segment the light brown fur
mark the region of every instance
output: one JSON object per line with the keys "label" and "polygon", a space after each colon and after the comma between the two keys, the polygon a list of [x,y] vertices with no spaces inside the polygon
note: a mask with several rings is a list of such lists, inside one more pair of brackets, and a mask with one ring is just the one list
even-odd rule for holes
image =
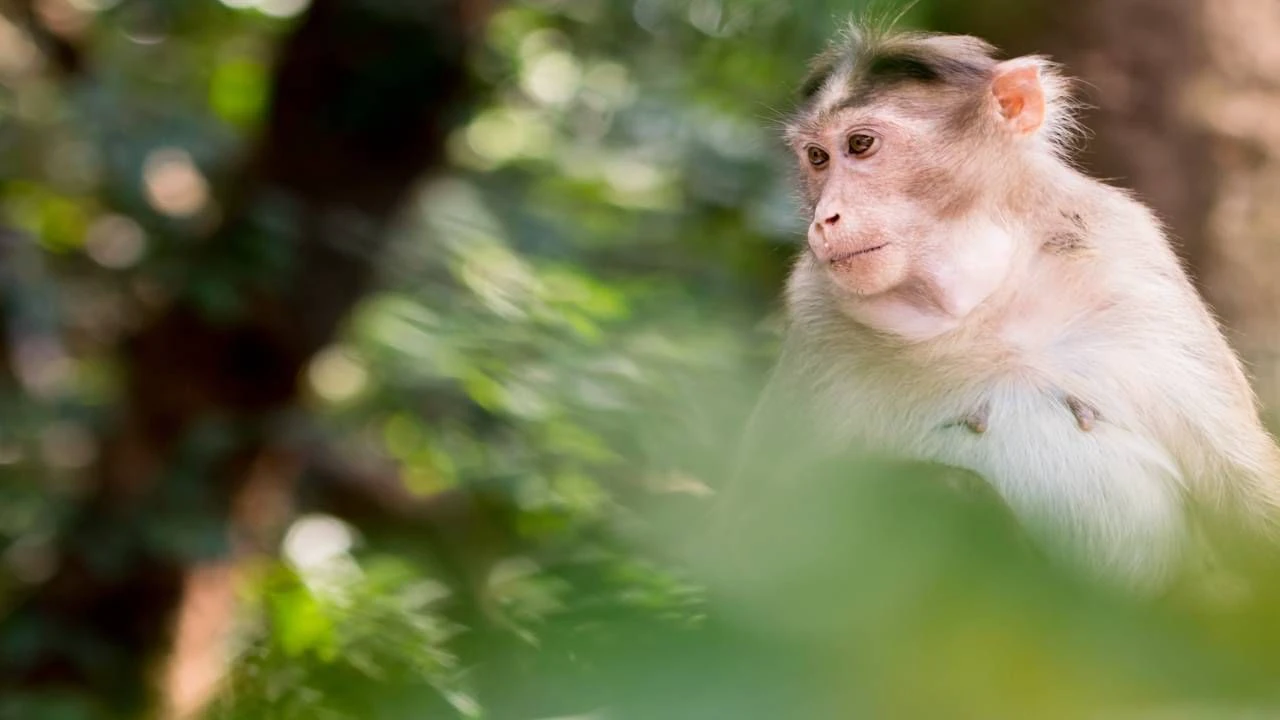
{"label": "light brown fur", "polygon": [[[964,467],[984,475],[1020,518],[1069,557],[1108,578],[1136,587],[1163,587],[1185,561],[1193,507],[1250,520],[1266,533],[1280,511],[1280,451],[1262,426],[1246,375],[1182,268],[1156,218],[1129,194],[1082,175],[1066,161],[1066,143],[1073,127],[1065,82],[1043,58],[996,62],[988,45],[968,37],[882,34],[855,26],[814,64],[819,78],[785,134],[800,160],[807,209],[813,214],[808,250],[798,260],[786,290],[790,326],[779,368],[757,412],[757,422],[799,408],[815,447],[837,451],[859,445]],[[879,137],[878,151],[865,159],[844,151],[851,132]],[[832,157],[822,168],[808,166],[815,145]]]}

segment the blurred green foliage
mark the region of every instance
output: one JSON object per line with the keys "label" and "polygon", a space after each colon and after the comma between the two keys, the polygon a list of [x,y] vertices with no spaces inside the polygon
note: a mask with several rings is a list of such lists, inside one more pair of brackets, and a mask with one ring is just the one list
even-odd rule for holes
{"label": "blurred green foliage", "polygon": [[[422,497],[457,488],[490,488],[514,504],[518,548],[470,587],[460,586],[413,528],[358,527],[326,515],[304,515],[289,528],[280,557],[246,569],[230,674],[207,715],[213,719],[588,718],[1073,717],[1166,702],[1244,704],[1272,700],[1276,663],[1265,651],[1280,618],[1203,618],[1139,607],[1029,559],[1001,516],[930,485],[917,468],[863,462],[796,470],[727,548],[704,542],[708,500],[730,469],[737,436],[774,351],[773,311],[801,227],[791,201],[790,166],[774,136],[794,80],[852,5],[832,0],[518,0],[500,5],[473,60],[485,101],[450,137],[450,172],[426,180],[401,217],[388,253],[351,261],[378,263],[380,282],[304,377],[317,431],[346,458],[392,462],[404,487]],[[48,576],[51,531],[81,495],[95,435],[120,391],[114,344],[165,298],[189,293],[210,309],[235,307],[238,277],[272,278],[271,248],[247,247],[237,267],[201,266],[187,250],[218,218],[217,198],[264,116],[273,50],[307,4],[281,0],[76,2],[94,74],[65,83],[40,69],[37,50],[0,24],[0,216],[14,231],[0,237],[0,279],[16,378],[0,398],[0,609],[24,586]],[[141,529],[199,557],[221,549],[220,529],[166,510]],[[0,699],[0,718],[88,718],[91,698]],[[904,22],[927,26],[942,1],[918,3]]]}

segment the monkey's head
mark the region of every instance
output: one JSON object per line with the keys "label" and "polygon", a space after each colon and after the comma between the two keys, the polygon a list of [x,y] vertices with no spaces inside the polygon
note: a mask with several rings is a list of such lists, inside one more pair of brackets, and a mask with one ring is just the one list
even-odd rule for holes
{"label": "monkey's head", "polygon": [[787,124],[785,137],[799,161],[803,194],[809,212],[808,245],[813,261],[837,287],[856,296],[872,296],[909,286],[915,280],[953,277],[957,268],[987,276],[980,280],[993,289],[1007,270],[1014,252],[1011,240],[999,234],[974,242],[974,232],[956,232],[956,228],[985,223],[998,228],[1004,200],[1031,166],[1057,159],[1069,122],[1063,83],[1038,56],[997,62],[990,45],[973,37],[925,34],[895,34],[854,26],[812,63],[811,73],[800,91],[804,101]]}

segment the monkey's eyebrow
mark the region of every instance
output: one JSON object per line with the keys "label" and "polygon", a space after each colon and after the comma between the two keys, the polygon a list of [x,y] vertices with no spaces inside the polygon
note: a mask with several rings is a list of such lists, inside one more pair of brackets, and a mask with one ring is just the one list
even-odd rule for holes
{"label": "monkey's eyebrow", "polygon": [[929,84],[936,84],[944,81],[943,77],[933,64],[922,57],[904,52],[877,55],[870,58],[865,67],[851,78],[848,95],[832,107],[835,111],[870,104],[878,93],[903,83],[914,82]]}
{"label": "monkey's eyebrow", "polygon": [[928,83],[937,82],[942,79],[941,74],[931,63],[920,57],[905,53],[884,54],[873,58],[863,74],[866,80],[876,85],[908,80],[914,80]]}
{"label": "monkey's eyebrow", "polygon": [[836,107],[843,108],[870,103],[878,93],[905,83],[918,83],[928,85],[951,85],[959,87],[969,87],[981,81],[986,76],[986,70],[981,63],[967,59],[949,57],[922,50],[900,49],[874,55],[864,61],[863,67],[850,78],[849,96]]}

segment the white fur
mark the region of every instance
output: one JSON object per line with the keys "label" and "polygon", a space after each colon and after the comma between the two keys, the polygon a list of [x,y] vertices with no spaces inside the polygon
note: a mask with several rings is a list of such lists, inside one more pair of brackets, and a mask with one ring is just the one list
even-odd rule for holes
{"label": "white fur", "polygon": [[[836,111],[850,67],[828,79],[810,116],[787,129],[796,152],[815,142],[831,151],[830,168],[807,170],[810,200],[826,214],[840,213],[840,225],[811,231],[810,239],[854,248],[886,242],[883,250],[851,263],[826,264],[809,252],[801,257],[788,284],[791,326],[775,378],[756,416],[782,415],[798,400],[820,444],[836,452],[860,446],[967,468],[981,474],[1046,545],[1115,581],[1137,588],[1158,588],[1171,579],[1189,543],[1192,506],[1246,521],[1239,525],[1270,534],[1280,511],[1280,450],[1260,422],[1250,385],[1213,317],[1196,293],[1153,214],[1130,196],[1078,173],[1065,158],[1075,125],[1065,79],[1042,57],[1009,62],[1034,64],[1047,107],[1040,127],[1008,135],[998,119],[989,129],[975,121],[969,142],[939,143],[929,124],[939,121],[926,109],[913,119],[887,102]],[[870,39],[893,47],[926,46],[981,65],[990,46],[971,37],[904,35]],[[866,160],[842,158],[835,151],[855,127],[874,127],[883,137],[883,148]],[[989,407],[985,433],[972,433],[962,421]],[[1098,411],[1091,427],[1083,428],[1072,410],[1080,402]],[[947,190],[976,189],[958,201]]]}
{"label": "white fur", "polygon": [[[1108,420],[1088,433],[1081,431],[1051,377],[1019,364],[973,385],[956,384],[950,392],[919,394],[920,388],[860,375],[857,370],[831,378],[826,397],[840,402],[825,409],[840,419],[827,427],[832,450],[845,447],[851,438],[888,452],[969,469],[985,478],[1009,506],[1051,551],[1112,581],[1141,588],[1160,587],[1177,560],[1186,531],[1181,502],[1182,473],[1172,453],[1147,434]],[[987,431],[979,436],[957,422],[986,402],[990,406]],[[1109,401],[1106,412],[1117,412],[1117,404]]]}
{"label": "white fur", "polygon": [[[1001,228],[1018,246],[1008,274],[979,262],[959,265],[933,289],[942,297],[916,306],[906,299],[852,298],[839,291],[812,259],[802,259],[788,290],[794,325],[780,373],[805,377],[812,390],[812,415],[830,449],[846,449],[851,443],[967,468],[985,477],[1016,514],[1051,547],[1111,580],[1137,588],[1158,588],[1171,579],[1189,533],[1184,504],[1194,497],[1213,507],[1233,495],[1267,514],[1275,509],[1277,454],[1274,442],[1261,426],[1241,369],[1148,212],[1119,191],[1065,175],[1060,178],[1093,229],[1091,252],[1061,255],[1042,250],[1026,225]],[[1079,428],[1065,397],[1079,398],[1099,410],[1100,420],[1090,432]],[[982,223],[960,223],[953,229],[980,254],[985,252]],[[988,431],[976,435],[957,422],[989,405]]]}

